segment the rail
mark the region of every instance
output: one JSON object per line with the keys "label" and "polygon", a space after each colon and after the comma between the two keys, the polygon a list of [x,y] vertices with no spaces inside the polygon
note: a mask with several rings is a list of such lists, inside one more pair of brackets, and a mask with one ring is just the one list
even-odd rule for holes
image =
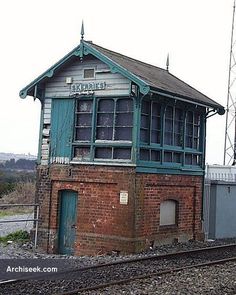
{"label": "rail", "polygon": [[37,248],[38,233],[38,229],[39,213],[39,204],[0,204],[0,208],[9,207],[34,207],[34,211],[36,208],[36,218],[26,219],[8,220],[1,220],[0,218],[0,224],[3,223],[20,222],[34,221],[35,223],[35,230],[34,243],[34,247]]}

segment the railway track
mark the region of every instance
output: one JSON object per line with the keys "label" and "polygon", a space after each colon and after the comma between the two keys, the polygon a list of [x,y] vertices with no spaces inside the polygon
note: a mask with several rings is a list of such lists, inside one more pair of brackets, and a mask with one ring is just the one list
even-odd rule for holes
{"label": "railway track", "polygon": [[[149,278],[153,276],[158,276],[179,271],[186,269],[198,267],[208,266],[216,264],[221,264],[230,261],[236,261],[236,244],[205,248],[168,254],[151,256],[133,259],[118,261],[111,263],[106,263],[93,266],[85,267],[59,273],[53,276],[52,280],[45,282],[46,289],[42,292],[43,284],[41,280],[41,293],[28,293],[24,291],[24,294],[58,294],[63,295],[76,294],[80,294],[83,292],[101,289],[112,285],[125,284],[133,280]],[[23,290],[32,290],[36,281],[30,282],[23,279],[14,282],[2,283],[0,286],[0,294],[23,294],[21,293],[16,293],[19,287]],[[37,279],[44,280],[46,279],[42,276]],[[47,275],[47,280],[49,280],[50,275]]]}

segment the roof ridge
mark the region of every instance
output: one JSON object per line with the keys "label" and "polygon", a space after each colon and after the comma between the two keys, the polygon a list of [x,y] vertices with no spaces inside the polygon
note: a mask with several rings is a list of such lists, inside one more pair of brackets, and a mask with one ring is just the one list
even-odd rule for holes
{"label": "roof ridge", "polygon": [[142,61],[139,60],[126,55],[120,53],[106,48],[94,43],[91,41],[83,41],[87,43],[88,43],[92,46],[94,45],[106,51],[108,51],[113,54],[118,54],[116,55],[122,56],[131,60],[132,61],[134,61],[144,65],[147,65],[151,67],[156,68],[165,72],[166,72],[170,73],[169,72],[163,68],[156,66],[146,62]]}

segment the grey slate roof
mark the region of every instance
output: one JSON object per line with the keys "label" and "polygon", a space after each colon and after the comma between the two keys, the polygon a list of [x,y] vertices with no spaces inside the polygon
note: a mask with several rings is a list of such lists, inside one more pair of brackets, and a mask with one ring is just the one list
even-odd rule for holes
{"label": "grey slate roof", "polygon": [[113,51],[107,49],[97,45],[91,42],[86,42],[92,47],[115,62],[147,83],[152,89],[175,96],[185,98],[191,102],[201,103],[207,106],[222,110],[224,107],[213,100],[181,80],[164,69],[151,65],[129,57]]}
{"label": "grey slate roof", "polygon": [[[98,58],[102,56],[105,58],[110,66],[115,65],[121,69],[122,73],[125,72],[132,76],[131,81],[134,76],[136,80],[142,81],[142,85],[149,86],[151,91],[156,91],[161,94],[173,96],[175,98],[183,99],[191,103],[201,104],[214,109],[220,114],[224,114],[224,107],[173,75],[166,70],[140,61],[113,51],[104,48],[89,41],[81,40],[80,45],[75,48],[55,64],[25,87],[20,92],[20,97],[24,98],[28,95],[34,96],[35,90],[35,86],[39,85],[43,85],[44,82],[54,76],[55,71],[59,71],[62,67],[69,63],[71,59],[80,55],[84,47],[90,48],[93,52],[97,52]],[[40,98],[40,86],[37,93]]]}

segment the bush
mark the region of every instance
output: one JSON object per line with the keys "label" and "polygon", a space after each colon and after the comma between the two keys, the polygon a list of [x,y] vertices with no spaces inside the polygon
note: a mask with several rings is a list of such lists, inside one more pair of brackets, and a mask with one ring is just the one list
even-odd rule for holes
{"label": "bush", "polygon": [[15,203],[21,204],[34,203],[35,193],[35,183],[36,182],[32,181],[25,182],[22,181],[17,183],[16,182],[14,190],[3,196],[2,195],[1,203],[4,204],[17,204]]}

